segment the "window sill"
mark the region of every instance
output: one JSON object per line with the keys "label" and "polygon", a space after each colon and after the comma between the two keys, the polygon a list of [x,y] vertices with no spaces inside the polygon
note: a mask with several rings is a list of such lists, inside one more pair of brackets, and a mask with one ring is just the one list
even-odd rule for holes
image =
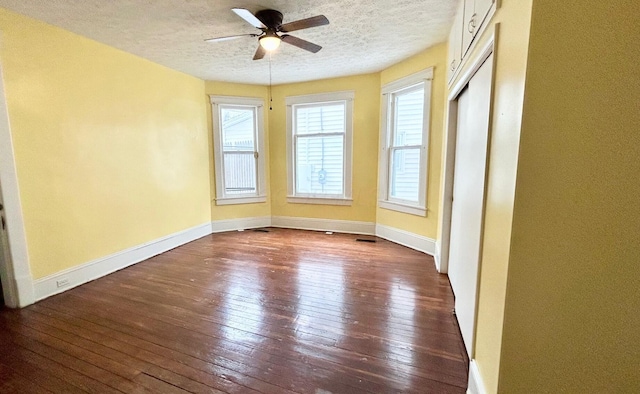
{"label": "window sill", "polygon": [[313,197],[315,198],[307,197],[298,197],[290,196],[286,198],[288,203],[301,204],[331,205],[351,206],[353,202],[353,199],[339,198],[323,198]]}
{"label": "window sill", "polygon": [[396,211],[409,214],[425,217],[426,215],[426,208],[417,206],[388,201],[379,201],[378,204],[379,207],[384,209]]}
{"label": "window sill", "polygon": [[253,196],[249,197],[242,197],[224,198],[216,199],[216,205],[220,206],[221,205],[232,205],[245,204],[262,203],[266,202],[266,196]]}

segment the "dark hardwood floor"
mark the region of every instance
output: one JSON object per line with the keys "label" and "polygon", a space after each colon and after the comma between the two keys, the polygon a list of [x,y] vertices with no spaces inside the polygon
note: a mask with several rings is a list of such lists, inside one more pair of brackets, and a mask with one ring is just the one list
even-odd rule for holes
{"label": "dark hardwood floor", "polygon": [[[21,310],[0,311],[0,392],[113,393],[120,392],[197,393],[465,393],[468,365],[455,319],[451,315],[453,296],[447,278],[436,272],[432,257],[378,238],[271,228],[266,232],[248,230],[211,235]],[[355,241],[359,238],[374,239],[376,243]]]}

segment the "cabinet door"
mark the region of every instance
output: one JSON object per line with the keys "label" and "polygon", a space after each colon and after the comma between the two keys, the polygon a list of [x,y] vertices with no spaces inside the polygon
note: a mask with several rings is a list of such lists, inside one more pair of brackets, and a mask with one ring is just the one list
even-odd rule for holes
{"label": "cabinet door", "polygon": [[447,77],[448,82],[451,82],[455,73],[461,62],[462,56],[462,30],[464,1],[461,1],[458,8],[450,33],[449,40],[448,63]]}
{"label": "cabinet door", "polygon": [[477,16],[477,25],[476,32],[485,21],[485,19],[489,12],[493,4],[497,0],[475,0],[475,12]]}
{"label": "cabinet door", "polygon": [[478,32],[482,26],[493,5],[496,0],[464,0],[465,5],[464,8],[464,17],[462,55],[465,56]]}
{"label": "cabinet door", "polygon": [[472,42],[479,25],[475,11],[475,0],[464,0],[464,13],[462,31],[462,55],[465,56]]}

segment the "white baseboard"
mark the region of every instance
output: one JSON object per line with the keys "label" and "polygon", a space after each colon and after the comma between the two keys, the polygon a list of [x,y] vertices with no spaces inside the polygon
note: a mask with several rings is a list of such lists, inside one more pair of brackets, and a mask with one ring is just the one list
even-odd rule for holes
{"label": "white baseboard", "polygon": [[18,298],[17,296],[18,303],[14,305],[7,305],[13,307],[17,307],[21,308],[32,304],[36,302],[35,296],[34,283],[30,275],[27,276],[23,275],[12,279],[14,288],[18,290]]}
{"label": "white baseboard", "polygon": [[239,230],[255,228],[267,227],[271,226],[272,220],[270,216],[266,216],[262,217],[254,217],[233,219],[213,221],[211,224],[213,233],[217,233],[222,232]]}
{"label": "white baseboard", "polygon": [[486,394],[485,388],[476,360],[471,360],[469,370],[469,374],[467,394]]}
{"label": "white baseboard", "polygon": [[[124,250],[54,274],[34,281],[33,284],[36,301],[52,296],[132,265],[212,233],[212,226],[210,222],[154,240]],[[66,281],[64,285],[58,287],[58,281]]]}
{"label": "white baseboard", "polygon": [[377,224],[375,227],[375,235],[398,244],[414,249],[433,256],[435,252],[435,241],[433,239],[395,228]]}
{"label": "white baseboard", "polygon": [[433,255],[437,271],[440,273],[446,273],[442,271],[441,262],[441,248],[440,241],[436,241],[435,244],[435,251],[434,255]]}
{"label": "white baseboard", "polygon": [[[274,227],[359,234],[374,235],[428,254],[433,256],[435,249],[435,240],[405,231],[369,222],[308,218],[273,216],[266,216],[214,221],[163,237],[59,272],[37,280],[33,281],[33,297],[24,297],[27,302],[21,307],[73,288],[132,265],[212,233],[273,226]],[[24,282],[18,288],[31,288],[27,282],[31,282],[30,278],[24,278]],[[65,283],[57,286],[60,281]]]}
{"label": "white baseboard", "polygon": [[329,219],[305,218],[295,217],[273,216],[271,219],[271,226],[276,227],[320,231],[330,231],[334,232],[371,235],[375,235],[375,223],[370,222],[335,220]]}

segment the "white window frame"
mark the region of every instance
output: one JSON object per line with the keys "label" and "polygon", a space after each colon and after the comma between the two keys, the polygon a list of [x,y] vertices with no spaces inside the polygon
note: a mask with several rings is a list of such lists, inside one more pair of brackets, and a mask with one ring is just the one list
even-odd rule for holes
{"label": "white window frame", "polygon": [[[429,68],[382,86],[380,139],[378,206],[381,208],[421,216],[427,216],[428,155],[430,128],[431,96],[433,73],[433,68]],[[391,170],[390,166],[392,149],[391,148],[392,136],[393,131],[392,127],[393,117],[392,103],[393,94],[413,87],[420,84],[424,85],[423,133],[420,158],[419,193],[418,203],[391,197],[389,189]]]}
{"label": "white window frame", "polygon": [[[264,100],[259,98],[209,95],[212,108],[212,119],[215,173],[216,197],[215,199],[216,205],[225,205],[259,203],[266,202],[267,196],[265,161],[266,152],[264,146]],[[225,193],[223,180],[224,176],[223,143],[221,132],[220,106],[229,106],[255,108],[255,124],[254,128],[255,132],[254,139],[255,143],[256,169],[257,178],[256,183],[256,193],[242,195]]]}
{"label": "white window frame", "polygon": [[[336,92],[308,95],[286,97],[287,145],[287,169],[288,173],[287,180],[287,202],[291,203],[337,205],[352,205],[352,156],[353,134],[353,103],[355,96],[355,91],[341,91]],[[295,169],[295,139],[293,125],[294,127],[294,106],[301,105],[331,103],[333,102],[344,102],[345,106],[345,130],[343,172],[343,195],[332,195],[300,193],[295,193],[295,182],[296,178]]]}

